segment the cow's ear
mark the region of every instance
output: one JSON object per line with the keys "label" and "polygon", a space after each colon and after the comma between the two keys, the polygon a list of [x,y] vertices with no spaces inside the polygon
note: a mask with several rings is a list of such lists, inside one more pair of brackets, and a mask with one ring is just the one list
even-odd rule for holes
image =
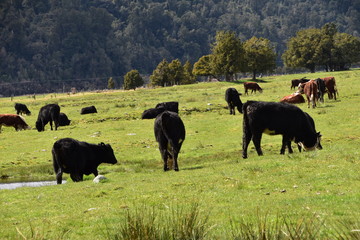
{"label": "cow's ear", "polygon": [[102,142],[98,145],[103,146],[104,146],[106,145]]}
{"label": "cow's ear", "polygon": [[242,93],[239,93],[239,95],[242,95]]}

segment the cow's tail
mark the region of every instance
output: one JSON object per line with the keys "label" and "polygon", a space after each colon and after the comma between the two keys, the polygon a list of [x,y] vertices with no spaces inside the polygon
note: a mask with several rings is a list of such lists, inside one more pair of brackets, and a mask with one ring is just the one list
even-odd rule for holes
{"label": "cow's tail", "polygon": [[56,174],[57,173],[58,173],[60,166],[57,156],[58,156],[60,148],[61,148],[61,145],[57,142],[55,142],[53,146],[52,152],[53,162],[53,168]]}
{"label": "cow's tail", "polygon": [[310,101],[312,105],[313,108],[314,106],[314,95],[313,92],[310,96]]}
{"label": "cow's tail", "polygon": [[244,104],[243,105],[243,109],[242,107],[243,113],[243,134],[244,136],[248,134],[252,135],[251,129],[249,123],[249,121],[247,112],[247,108],[249,104],[249,101],[248,101]]}
{"label": "cow's tail", "polygon": [[172,118],[166,111],[161,117],[162,117],[162,123],[161,125],[163,133],[173,147],[174,147],[178,150],[177,148],[180,146],[185,139],[185,134],[183,133],[184,129],[183,125],[182,127],[181,119]]}

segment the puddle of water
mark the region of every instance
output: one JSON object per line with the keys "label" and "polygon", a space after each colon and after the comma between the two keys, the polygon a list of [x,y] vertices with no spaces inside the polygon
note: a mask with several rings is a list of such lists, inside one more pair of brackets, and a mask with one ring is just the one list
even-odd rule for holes
{"label": "puddle of water", "polygon": [[[39,187],[44,186],[55,185],[58,183],[55,181],[37,181],[35,182],[23,182],[5,183],[0,183],[0,190],[7,189],[15,189],[21,187]],[[66,181],[62,181],[62,183],[66,183]]]}

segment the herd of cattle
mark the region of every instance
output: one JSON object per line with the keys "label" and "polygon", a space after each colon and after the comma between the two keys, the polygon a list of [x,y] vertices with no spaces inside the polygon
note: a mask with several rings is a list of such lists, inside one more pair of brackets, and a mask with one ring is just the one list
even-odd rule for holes
{"label": "herd of cattle", "polygon": [[[249,143],[253,141],[256,151],[259,156],[263,154],[261,148],[261,140],[263,132],[270,135],[282,135],[282,143],[280,154],[284,154],[287,147],[289,153],[293,152],[291,145],[292,140],[296,143],[299,151],[303,149],[307,151],[317,148],[322,149],[320,142],[321,134],[316,131],[314,121],[311,116],[293,104],[306,102],[300,94],[305,94],[308,100],[308,105],[316,106],[316,101],[324,101],[323,96],[327,91],[329,99],[336,98],[337,91],[334,77],[311,80],[305,78],[292,80],[291,89],[298,87],[298,91],[291,95],[284,97],[278,102],[248,101],[243,104],[240,98],[241,94],[234,88],[228,88],[225,93],[225,98],[231,115],[235,115],[235,107],[243,116],[243,136],[242,157],[247,159],[247,151]],[[101,143],[97,145],[79,141],[71,138],[63,138],[55,142],[52,149],[54,171],[56,175],[57,183],[61,185],[63,173],[68,173],[74,182],[83,181],[83,175],[93,174],[98,175],[97,167],[102,163],[108,163],[113,164],[117,163],[113,150],[109,144]],[[154,132],[164,165],[164,171],[169,170],[168,161],[172,160],[175,172],[179,170],[177,158],[185,138],[185,126],[178,114],[179,102],[164,102],[158,104],[153,108],[145,110],[142,114],[141,119],[155,119]],[[36,123],[36,128],[39,132],[44,131],[45,124],[49,123],[52,131],[54,122],[55,131],[60,126],[69,125],[71,121],[65,114],[60,112],[60,106],[56,104],[47,104],[40,109]],[[18,130],[30,129],[21,114],[31,115],[29,110],[25,104],[15,103],[16,114],[0,114],[0,132],[2,125],[11,126]],[[256,83],[244,82],[245,95],[249,90],[262,92],[262,88]],[[94,105],[81,109],[81,114],[98,113]]]}

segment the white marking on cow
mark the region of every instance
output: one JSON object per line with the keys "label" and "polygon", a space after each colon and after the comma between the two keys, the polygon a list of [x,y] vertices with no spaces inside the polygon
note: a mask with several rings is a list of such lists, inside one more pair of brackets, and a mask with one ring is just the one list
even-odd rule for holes
{"label": "white marking on cow", "polygon": [[318,140],[317,143],[312,147],[307,147],[301,142],[298,143],[299,146],[305,151],[311,151],[315,150],[318,144]]}

